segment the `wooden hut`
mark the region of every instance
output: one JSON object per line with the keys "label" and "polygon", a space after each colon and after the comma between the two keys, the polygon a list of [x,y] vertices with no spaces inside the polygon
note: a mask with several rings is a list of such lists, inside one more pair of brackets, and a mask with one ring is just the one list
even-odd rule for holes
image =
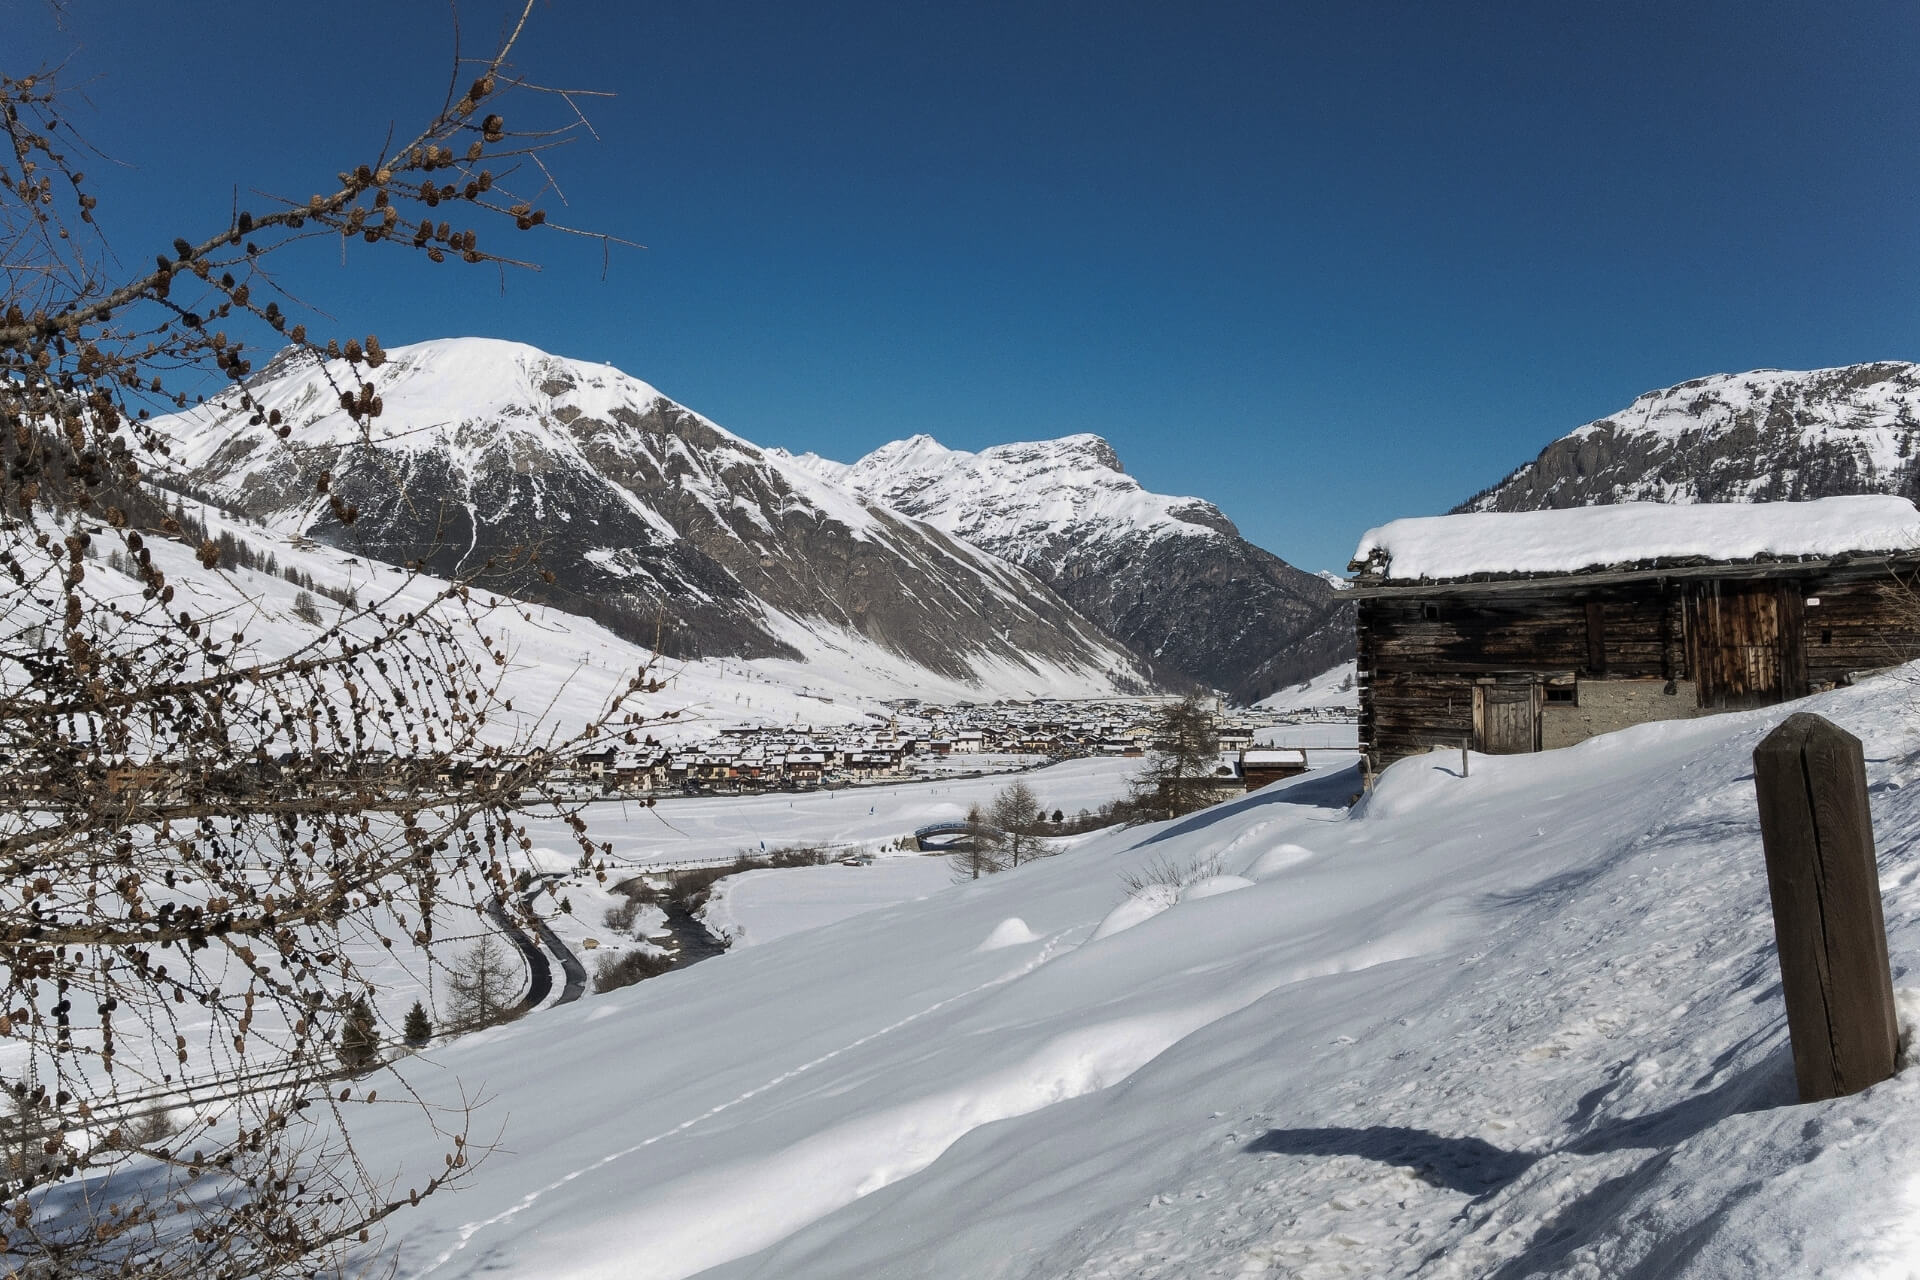
{"label": "wooden hut", "polygon": [[1361,716],[1360,745],[1373,769],[1439,746],[1510,754],[1558,748],[1628,725],[1782,702],[1920,656],[1920,606],[1912,587],[1920,561],[1920,513],[1904,498],[1855,495],[1802,503],[1677,505],[1637,503],[1524,513],[1478,513],[1394,521],[1365,535],[1353,561]]}
{"label": "wooden hut", "polygon": [[1240,773],[1246,790],[1250,792],[1276,782],[1308,772],[1309,766],[1306,749],[1302,748],[1250,748],[1240,751]]}

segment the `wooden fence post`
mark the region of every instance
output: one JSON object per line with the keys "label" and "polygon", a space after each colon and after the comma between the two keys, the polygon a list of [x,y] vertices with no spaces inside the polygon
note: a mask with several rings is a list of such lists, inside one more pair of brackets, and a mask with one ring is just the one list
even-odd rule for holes
{"label": "wooden fence post", "polygon": [[1860,740],[1819,715],[1794,713],[1763,740],[1753,754],[1759,813],[1793,1057],[1801,1102],[1855,1094],[1894,1073],[1898,1033]]}

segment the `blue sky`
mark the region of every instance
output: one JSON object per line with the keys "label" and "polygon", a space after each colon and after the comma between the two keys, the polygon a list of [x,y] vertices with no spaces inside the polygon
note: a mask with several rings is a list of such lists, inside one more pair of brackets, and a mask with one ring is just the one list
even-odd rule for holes
{"label": "blue sky", "polygon": [[[598,133],[553,160],[568,202],[554,216],[644,243],[602,267],[598,247],[552,238],[524,242],[546,267],[537,275],[434,268],[357,245],[285,261],[288,284],[386,345],[462,332],[501,336],[620,366],[754,441],[846,459],[916,431],[963,449],[1089,430],[1105,435],[1148,487],[1213,499],[1256,541],[1306,568],[1340,567],[1368,524],[1449,508],[1572,428],[1653,388],[1710,372],[1920,357],[1920,98],[1912,86],[1920,7],[1910,3],[1284,4],[1099,2],[649,5],[542,1],[518,63],[537,81],[612,92],[582,103]],[[303,196],[438,100],[453,39],[448,9],[418,0],[372,9],[75,3],[56,21],[50,6],[14,0],[4,9],[16,56],[71,58],[69,77],[96,76],[75,119],[114,159],[95,168],[115,249],[130,263],[223,221],[239,186]],[[493,0],[461,8],[466,43],[482,45],[507,6]]]}

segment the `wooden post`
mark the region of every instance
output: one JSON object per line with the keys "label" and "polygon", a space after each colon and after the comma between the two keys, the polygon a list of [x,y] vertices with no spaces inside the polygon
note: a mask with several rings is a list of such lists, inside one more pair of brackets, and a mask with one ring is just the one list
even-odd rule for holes
{"label": "wooden post", "polygon": [[1893,1075],[1898,1035],[1861,745],[1857,738],[1820,716],[1802,712],[1788,718],[1762,741],[1754,754],[1759,813],[1793,1057],[1801,1102],[1853,1094]]}
{"label": "wooden post", "polygon": [[1465,780],[1469,775],[1469,765],[1468,758],[1469,744],[1467,740],[1463,739],[1460,746],[1461,758],[1461,777]]}

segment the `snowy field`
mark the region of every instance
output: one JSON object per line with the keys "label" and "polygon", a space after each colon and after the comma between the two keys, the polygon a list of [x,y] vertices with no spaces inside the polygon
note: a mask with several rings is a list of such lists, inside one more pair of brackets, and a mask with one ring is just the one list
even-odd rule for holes
{"label": "snowy field", "polygon": [[1317,769],[1333,763],[1341,754],[1350,757],[1357,751],[1358,721],[1349,719],[1284,723],[1263,727],[1255,732],[1256,745],[1262,747],[1297,747],[1309,749],[1309,763]]}
{"label": "snowy field", "polygon": [[[758,944],[884,906],[920,899],[953,884],[946,858],[911,852],[911,836],[919,826],[962,819],[972,805],[984,806],[1015,778],[1032,788],[1047,814],[1058,808],[1070,815],[1122,797],[1142,761],[1094,757],[1005,776],[759,796],[685,798],[664,801],[652,808],[612,801],[587,806],[583,813],[593,840],[611,845],[608,885],[619,882],[625,870],[718,862],[793,846],[825,849],[834,856],[874,855],[873,865],[813,867],[747,872],[718,882],[702,918],[709,930],[734,945]],[[599,947],[618,942],[600,922],[616,898],[580,876],[567,876],[554,887],[574,905],[571,915],[551,918],[551,926],[577,953],[588,937]],[[536,869],[564,872],[574,861],[563,821],[535,816],[527,825],[536,843]]]}
{"label": "snowy field", "polygon": [[[1125,795],[1128,778],[1140,770],[1141,759],[1086,758],[1015,774],[793,793],[665,799],[652,808],[616,801],[589,804],[582,811],[594,841],[612,843],[609,866],[634,868],[723,859],[787,845],[819,846],[838,852],[882,852],[923,825],[963,819],[971,805],[988,805],[994,794],[1016,780],[1026,782],[1049,814],[1058,807],[1069,816]],[[536,843],[569,849],[564,822],[535,815],[527,824]]]}
{"label": "snowy field", "polygon": [[[1476,758],[1462,779],[1455,752],[1402,761],[1351,811],[1352,771],[1309,775],[1178,822],[1104,834],[1057,858],[766,940],[685,970],[464,1039],[402,1069],[428,1095],[487,1094],[482,1126],[500,1139],[472,1187],[400,1216],[385,1251],[401,1275],[442,1277],[1041,1277],[1354,1276],[1911,1276],[1920,1264],[1920,1078],[1909,1072],[1851,1099],[1796,1106],[1749,775],[1752,746],[1788,709],[1655,724],[1539,756]],[[1866,740],[1896,986],[1920,986],[1920,737],[1911,686],[1887,680],[1806,700]],[[414,1177],[440,1160],[408,1107],[369,1108],[356,1141],[368,1163]],[[1126,888],[1162,868],[1185,887]]]}
{"label": "snowy field", "polygon": [[702,918],[709,931],[728,940],[732,947],[764,944],[795,933],[831,924],[874,909],[923,900],[955,884],[955,873],[947,858],[929,853],[882,858],[867,866],[831,866],[750,871],[719,881]]}

